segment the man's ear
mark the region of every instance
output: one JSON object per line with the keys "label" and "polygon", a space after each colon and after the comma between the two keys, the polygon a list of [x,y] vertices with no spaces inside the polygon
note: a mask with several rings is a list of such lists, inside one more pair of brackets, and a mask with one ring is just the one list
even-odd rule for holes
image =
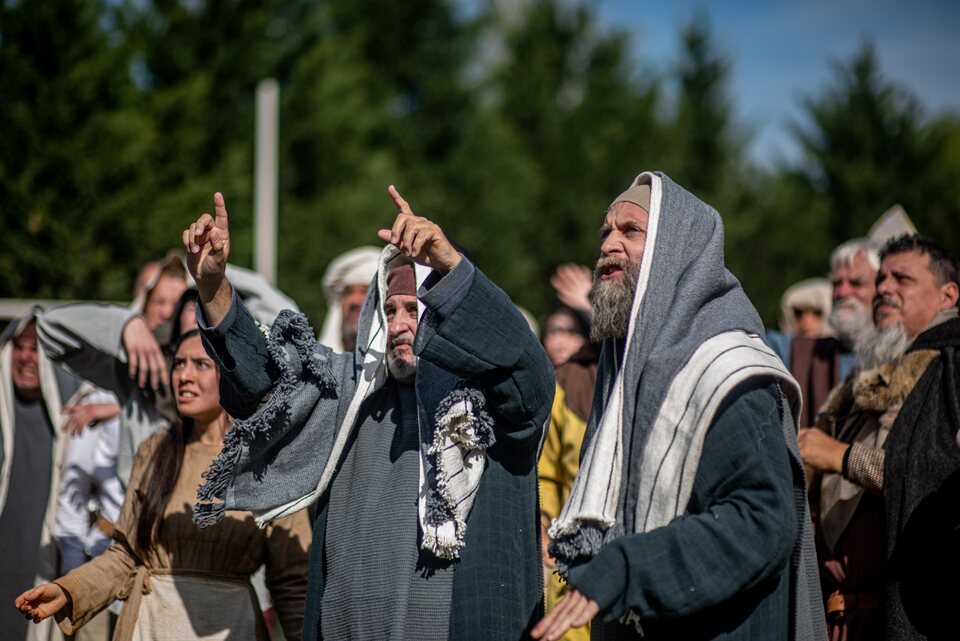
{"label": "man's ear", "polygon": [[957,283],[951,281],[946,283],[941,286],[941,301],[940,310],[949,309],[956,306],[959,298],[960,298],[960,290]]}

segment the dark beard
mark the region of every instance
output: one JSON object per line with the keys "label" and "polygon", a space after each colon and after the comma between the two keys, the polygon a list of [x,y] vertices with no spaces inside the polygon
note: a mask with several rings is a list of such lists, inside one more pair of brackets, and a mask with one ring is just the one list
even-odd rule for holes
{"label": "dark beard", "polygon": [[[590,331],[590,342],[598,343],[608,337],[617,338],[625,337],[629,323],[630,315],[637,284],[639,265],[635,265],[616,257],[607,257],[599,260],[594,271],[592,287],[588,297],[593,305],[593,314]],[[620,278],[607,281],[599,280],[601,268],[607,265],[619,265],[624,271]]]}

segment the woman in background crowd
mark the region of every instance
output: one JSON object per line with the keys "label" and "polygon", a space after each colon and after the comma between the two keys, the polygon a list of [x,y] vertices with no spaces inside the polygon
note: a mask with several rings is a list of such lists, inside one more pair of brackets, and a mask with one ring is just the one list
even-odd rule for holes
{"label": "woman in background crowd", "polygon": [[55,614],[64,633],[71,634],[117,598],[126,600],[114,637],[117,641],[156,638],[161,631],[165,638],[198,639],[265,640],[269,636],[248,578],[265,563],[266,577],[286,639],[299,640],[304,604],[310,524],[305,510],[259,530],[251,513],[231,511],[218,526],[201,531],[191,521],[201,475],[222,450],[222,439],[232,421],[219,405],[219,373],[203,349],[197,330],[190,330],[177,340],[170,379],[179,418],[169,431],[152,435],[138,450],[129,487],[110,550],[57,580],[25,592],[16,600],[16,607],[35,623]]}

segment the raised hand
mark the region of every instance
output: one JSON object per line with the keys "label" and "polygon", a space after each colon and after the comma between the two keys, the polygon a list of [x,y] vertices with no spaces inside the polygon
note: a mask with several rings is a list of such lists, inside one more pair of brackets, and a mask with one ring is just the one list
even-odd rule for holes
{"label": "raised hand", "polygon": [[46,583],[23,593],[16,598],[14,606],[35,623],[39,622],[61,611],[69,602],[65,593],[61,587],[53,583]]}
{"label": "raised hand", "polygon": [[188,269],[196,281],[202,300],[212,298],[222,283],[229,254],[230,246],[228,216],[223,195],[218,191],[214,196],[215,216],[205,213],[187,229],[183,231],[182,238],[186,252]]}
{"label": "raised hand", "polygon": [[122,337],[123,344],[128,360],[128,371],[131,378],[137,381],[137,385],[142,389],[146,389],[148,384],[156,391],[164,384],[167,367],[163,353],[156,339],[141,316],[134,316],[127,323],[123,330]]}
{"label": "raised hand", "polygon": [[76,403],[62,406],[61,412],[65,415],[63,429],[71,436],[80,436],[86,428],[98,422],[110,419],[119,415],[120,411],[119,405],[115,403]]}
{"label": "raised hand", "polygon": [[383,229],[378,232],[378,238],[394,245],[413,261],[432,268],[444,275],[458,265],[462,257],[447,239],[440,227],[426,218],[415,215],[408,204],[392,184],[387,190],[397,208],[397,216],[391,229]]}
{"label": "raised hand", "polygon": [[232,289],[224,275],[229,255],[230,242],[228,216],[223,195],[218,191],[214,196],[215,216],[205,213],[187,229],[183,231],[182,238],[186,254],[187,267],[197,284],[200,299],[209,323],[214,326],[218,325],[229,309],[232,298]]}
{"label": "raised hand", "polygon": [[571,263],[559,265],[550,280],[560,302],[575,310],[581,311],[592,316],[592,305],[588,297],[592,286],[592,275],[589,268]]}

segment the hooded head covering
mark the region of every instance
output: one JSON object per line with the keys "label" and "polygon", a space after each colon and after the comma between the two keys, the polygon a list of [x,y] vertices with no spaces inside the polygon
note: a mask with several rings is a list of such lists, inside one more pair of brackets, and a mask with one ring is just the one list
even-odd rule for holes
{"label": "hooded head covering", "polygon": [[[582,447],[580,472],[562,513],[549,530],[560,571],[591,558],[607,542],[623,534],[646,532],[667,524],[686,511],[706,432],[725,396],[740,383],[753,376],[772,376],[779,382],[784,398],[784,435],[796,470],[802,469],[796,445],[795,416],[799,415],[799,388],[775,354],[764,344],[761,319],[735,277],[724,267],[722,222],[716,211],[659,173],[642,173],[625,194],[643,194],[633,188],[650,187],[648,230],[625,340],[609,338],[603,342],[593,406]],[[807,599],[819,599],[819,586],[809,527],[803,535],[804,554],[793,555],[805,570],[799,616],[812,612]],[[809,522],[804,486],[799,488],[797,511],[800,524]]]}
{"label": "hooded head covering", "polygon": [[344,253],[333,260],[328,267],[323,278],[324,294],[328,302],[328,310],[320,333],[319,342],[339,352],[343,352],[342,335],[342,319],[341,298],[345,287],[352,285],[369,285],[376,274],[382,248],[363,246]]}
{"label": "hooded head covering", "polygon": [[794,333],[798,330],[796,312],[798,310],[814,310],[818,312],[822,320],[819,336],[823,337],[832,335],[832,331],[826,320],[830,314],[832,306],[832,286],[826,278],[810,278],[791,285],[784,293],[781,299],[781,305],[780,330],[785,333]]}

